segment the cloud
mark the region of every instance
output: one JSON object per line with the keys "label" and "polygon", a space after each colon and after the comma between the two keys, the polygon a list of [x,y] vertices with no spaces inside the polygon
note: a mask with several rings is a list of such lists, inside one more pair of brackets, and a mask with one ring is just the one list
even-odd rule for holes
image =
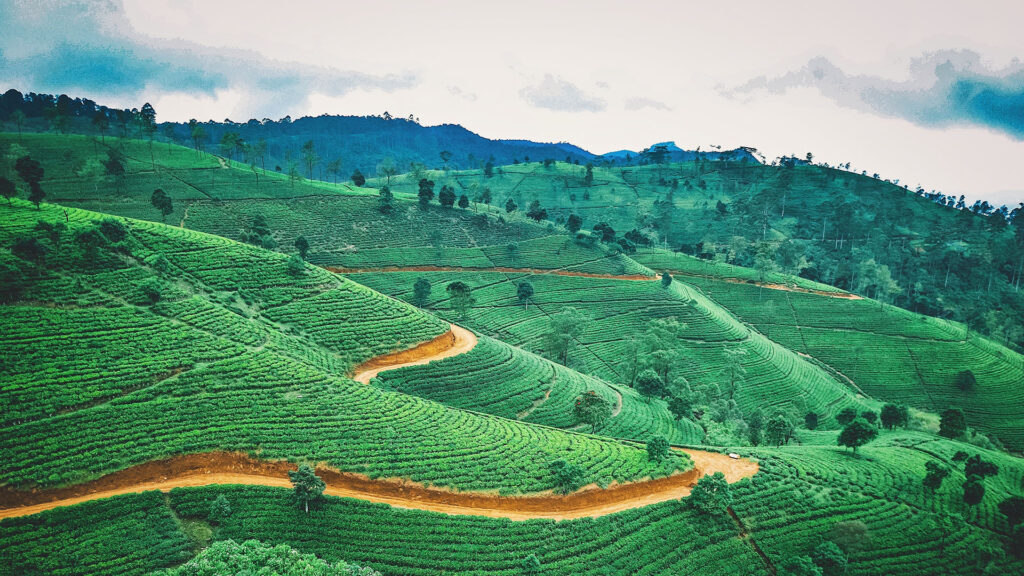
{"label": "cloud", "polygon": [[634,97],[626,99],[624,106],[627,111],[636,111],[648,108],[657,110],[670,111],[670,107],[664,103],[659,101],[643,97]]}
{"label": "cloud", "polygon": [[457,86],[449,86],[448,90],[451,95],[458,97],[470,102],[475,102],[477,99],[477,94],[463,90]]}
{"label": "cloud", "polygon": [[543,80],[540,84],[524,87],[520,92],[520,96],[529,103],[536,107],[563,112],[602,112],[606,107],[605,100],[588,95],[575,85],[562,79],[546,73]]}
{"label": "cloud", "polygon": [[337,97],[355,90],[391,91],[413,87],[420,81],[417,75],[410,73],[378,75],[286,62],[272,61],[252,51],[232,49],[216,49],[180,40],[157,40],[134,33],[118,2],[90,2],[71,0],[36,0],[22,3],[0,3],[0,83],[27,91],[61,92],[92,97],[136,98],[145,91],[161,94],[175,93],[212,95],[218,91],[231,90],[245,95],[245,108],[236,112],[258,117],[265,115],[283,115],[283,111],[303,111],[311,93]]}
{"label": "cloud", "polygon": [[1017,60],[1000,69],[989,69],[976,52],[947,50],[926,54],[911,61],[908,78],[902,82],[866,75],[849,75],[823,57],[812,59],[802,68],[774,78],[759,77],[724,93],[730,96],[760,92],[781,93],[793,87],[815,87],[825,96],[844,106],[885,116],[903,118],[922,126],[978,125],[1009,135],[1018,140],[1024,140],[1024,64]]}

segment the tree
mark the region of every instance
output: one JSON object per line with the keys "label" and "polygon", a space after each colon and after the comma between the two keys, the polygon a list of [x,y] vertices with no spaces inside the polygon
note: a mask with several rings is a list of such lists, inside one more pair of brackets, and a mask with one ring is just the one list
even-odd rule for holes
{"label": "tree", "polygon": [[547,219],[548,215],[546,209],[542,208],[538,200],[531,201],[531,203],[527,212],[527,216],[537,222]]}
{"label": "tree", "polygon": [[813,562],[809,556],[796,556],[788,558],[782,565],[782,570],[781,574],[784,576],[822,576],[822,570]]}
{"label": "tree", "polygon": [[600,222],[592,228],[602,242],[609,243],[615,241],[615,230],[606,222]]}
{"label": "tree", "polygon": [[456,196],[453,188],[447,185],[443,185],[438,195],[438,200],[442,207],[448,208],[452,208],[456,200]]}
{"label": "tree", "polygon": [[643,395],[648,397],[659,398],[664,396],[667,392],[667,388],[665,383],[655,370],[649,368],[642,371],[636,378],[635,389]]}
{"label": "tree", "polygon": [[40,243],[36,238],[21,238],[15,242],[11,248],[11,252],[20,259],[37,264],[42,262],[49,250],[45,245]]}
{"label": "tree", "polygon": [[420,209],[425,210],[427,209],[430,202],[434,197],[434,182],[425,178],[421,178],[418,183],[418,191],[419,205]]}
{"label": "tree", "polygon": [[468,314],[468,310],[475,304],[475,300],[472,296],[472,289],[466,284],[460,281],[455,281],[447,285],[446,290],[451,300],[451,306],[456,312],[460,319],[465,319]]}
{"label": "tree", "polygon": [[976,383],[976,378],[973,372],[969,369],[958,372],[955,378],[955,384],[958,389],[964,392],[972,390]]}
{"label": "tree", "polygon": [[581,217],[574,213],[570,214],[566,222],[566,227],[570,233],[575,235],[582,227],[583,221]]}
{"label": "tree", "polygon": [[1024,522],[1015,526],[1011,530],[1009,548],[1010,552],[1017,558],[1024,558]]}
{"label": "tree", "polygon": [[998,474],[998,466],[993,463],[984,460],[977,454],[968,458],[965,462],[965,476],[978,476],[983,478],[989,476],[994,476]]}
{"label": "tree", "polygon": [[817,414],[813,412],[810,412],[805,415],[804,419],[805,423],[805,427],[809,430],[814,430],[818,427],[819,418]]}
{"label": "tree", "polygon": [[101,111],[97,111],[92,118],[91,122],[93,126],[101,135],[101,142],[105,142],[105,133],[109,127],[109,120],[105,112]]}
{"label": "tree", "polygon": [[151,204],[161,213],[162,221],[166,222],[166,217],[172,213],[173,213],[173,203],[171,197],[165,193],[162,189],[158,188],[153,191],[151,198]]}
{"label": "tree", "polygon": [[661,276],[661,284],[664,289],[670,286],[673,280],[672,276],[667,272],[663,272]]}
{"label": "tree", "polygon": [[511,213],[516,211],[518,207],[514,200],[512,198],[508,198],[506,202],[505,207],[507,213]]}
{"label": "tree", "polygon": [[821,568],[823,576],[840,576],[845,573],[848,561],[846,555],[834,542],[826,541],[816,546],[811,554],[811,558],[816,565]]}
{"label": "tree", "polygon": [[793,432],[793,425],[784,414],[778,413],[771,417],[766,426],[766,436],[769,443],[773,445],[780,446],[788,442]]}
{"label": "tree", "polygon": [[577,465],[559,459],[550,463],[549,468],[554,477],[555,483],[555,492],[559,494],[570,494],[585,484],[585,471]]}
{"label": "tree", "polygon": [[299,256],[293,255],[287,259],[286,267],[288,274],[292,276],[299,276],[305,274],[306,270],[303,260]]}
{"label": "tree", "polygon": [[651,438],[646,444],[647,451],[649,460],[659,462],[668,456],[670,447],[668,441],[662,436],[658,435]]}
{"label": "tree", "polygon": [[839,424],[844,426],[849,424],[857,417],[857,413],[855,409],[851,407],[847,407],[842,410],[836,415],[836,420]]}
{"label": "tree", "polygon": [[8,200],[10,206],[11,204],[11,199],[17,195],[16,185],[10,180],[0,176],[0,195]]}
{"label": "tree", "polygon": [[852,448],[856,455],[858,448],[874,440],[878,435],[878,429],[862,418],[856,418],[845,427],[840,434],[837,441],[838,445]]}
{"label": "tree", "polygon": [[723,512],[732,502],[731,490],[723,473],[719,471],[711,475],[706,475],[699,480],[691,492],[690,499],[691,504],[706,513],[714,513]]}
{"label": "tree", "polygon": [[848,553],[852,551],[862,550],[868,548],[871,542],[871,534],[867,525],[863,522],[859,520],[850,520],[836,523],[830,531],[829,535],[831,540],[837,544],[843,551]]}
{"label": "tree", "polygon": [[585,167],[586,169],[584,180],[585,185],[588,186],[592,185],[594,179],[593,172],[593,164],[588,162]]}
{"label": "tree", "polygon": [[17,159],[15,163],[15,170],[21,179],[26,182],[30,189],[29,200],[35,204],[38,209],[41,202],[45,195],[41,187],[40,182],[44,176],[44,169],[38,161],[32,159],[28,156],[24,156]]}
{"label": "tree", "polygon": [[151,305],[159,302],[162,297],[164,288],[162,283],[156,278],[150,278],[139,286],[140,293],[144,302]]}
{"label": "tree", "polygon": [[556,359],[565,366],[569,352],[573,344],[582,332],[590,318],[582,311],[573,307],[567,307],[562,310],[550,316],[548,330],[541,336],[544,346],[550,358]]}
{"label": "tree", "polygon": [[299,252],[300,257],[305,260],[307,254],[309,249],[309,242],[305,237],[300,235],[294,242],[294,246]]}
{"label": "tree", "polygon": [[413,300],[415,305],[422,308],[427,302],[431,293],[431,283],[425,278],[421,277],[416,280],[413,287],[414,295]]}
{"label": "tree", "polygon": [[[315,149],[314,142],[311,140],[306,141],[301,148],[301,152],[307,171],[307,178],[311,180],[313,179],[313,172],[314,166],[318,163],[320,159]],[[362,186],[362,184],[357,184],[357,186]],[[365,184],[365,177],[363,181]]]}
{"label": "tree", "polygon": [[25,113],[22,110],[18,109],[11,114],[11,116],[18,128],[19,138],[19,142],[21,142],[22,136],[22,128],[23,124],[26,119]]}
{"label": "tree", "polygon": [[923,486],[934,494],[940,489],[944,480],[949,474],[949,469],[944,466],[937,461],[931,460],[925,463],[926,473],[923,482]]}
{"label": "tree", "polygon": [[447,164],[451,159],[453,155],[450,151],[444,150],[439,153],[441,159],[443,163],[443,169],[447,172]]}
{"label": "tree", "polygon": [[535,554],[530,554],[523,559],[521,563],[522,573],[527,576],[533,576],[541,573],[541,564]]}
{"label": "tree", "polygon": [[893,404],[885,404],[882,408],[880,418],[882,426],[891,430],[896,426],[906,426],[909,420],[909,411],[907,407]]}
{"label": "tree", "polygon": [[957,408],[952,408],[942,412],[940,419],[939,435],[948,438],[953,439],[961,437],[965,434],[967,426],[966,419],[964,412]]}
{"label": "tree", "polygon": [[494,166],[493,161],[488,160],[484,167],[484,174],[487,178],[491,178],[493,176]]}
{"label": "tree", "polygon": [[380,189],[380,194],[377,199],[377,208],[381,214],[389,214],[394,211],[394,195],[388,187],[384,186]]}
{"label": "tree", "polygon": [[464,210],[468,208],[470,204],[469,199],[466,194],[461,194],[458,201],[458,206]]}
{"label": "tree", "polygon": [[581,423],[591,425],[591,433],[595,432],[598,426],[604,423],[607,419],[611,417],[612,409],[610,402],[600,396],[594,391],[590,390],[582,394],[575,399],[573,413],[577,420]]}
{"label": "tree", "polygon": [[968,476],[963,485],[963,502],[971,506],[977,506],[982,500],[985,493],[985,489],[982,476]]}
{"label": "tree", "polygon": [[26,286],[26,278],[20,267],[9,261],[0,261],[0,302],[15,302]]}
{"label": "tree", "polygon": [[765,423],[765,416],[763,410],[756,408],[747,420],[747,432],[748,438],[753,446],[758,446],[762,442]]}
{"label": "tree", "polygon": [[208,520],[217,524],[224,522],[232,513],[229,501],[224,494],[220,494],[212,503],[208,515]]}
{"label": "tree", "polygon": [[303,464],[295,471],[289,471],[288,475],[294,489],[293,495],[297,502],[303,506],[308,515],[310,503],[315,504],[320,500],[325,489],[326,485],[322,479],[316,475],[312,467],[307,464]]}
{"label": "tree", "polygon": [[1000,502],[998,506],[999,511],[1007,518],[1009,526],[1014,526],[1024,521],[1024,497],[1017,495],[1013,495]]}
{"label": "tree", "polygon": [[88,227],[90,228],[81,229],[76,232],[75,239],[76,244],[82,249],[86,261],[95,262],[99,249],[106,244],[106,239],[99,231],[96,227]]}
{"label": "tree", "polygon": [[528,310],[528,305],[529,299],[533,296],[534,292],[532,284],[526,281],[522,281],[517,287],[517,297],[520,302],[524,304],[526,309]]}
{"label": "tree", "polygon": [[878,420],[878,415],[875,411],[867,410],[861,412],[860,416],[864,419],[869,423],[875,426]]}
{"label": "tree", "polygon": [[354,170],[351,176],[351,180],[355,186],[360,187],[364,186],[366,182],[365,176],[361,172],[358,168]]}
{"label": "tree", "polygon": [[668,401],[668,409],[674,416],[675,420],[679,420],[685,418],[692,419],[693,415],[692,404],[689,399],[672,395]]}

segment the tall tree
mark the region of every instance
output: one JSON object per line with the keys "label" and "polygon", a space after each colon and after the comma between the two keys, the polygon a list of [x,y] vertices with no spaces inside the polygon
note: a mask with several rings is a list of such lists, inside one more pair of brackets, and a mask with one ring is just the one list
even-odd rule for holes
{"label": "tall tree", "polygon": [[421,178],[418,183],[418,199],[420,210],[427,210],[431,201],[434,199],[434,182],[425,178]]}
{"label": "tall tree", "polygon": [[613,410],[609,401],[600,396],[595,391],[591,390],[582,394],[575,399],[573,410],[573,414],[580,423],[591,425],[591,433],[596,432],[597,428],[609,418],[610,418]]}
{"label": "tall tree", "polygon": [[872,425],[862,418],[858,417],[846,426],[841,432],[837,440],[839,445],[852,448],[853,452],[856,454],[859,447],[877,438],[878,434],[878,430],[876,426]]}
{"label": "tall tree", "polygon": [[315,475],[314,469],[307,464],[303,464],[295,471],[289,471],[288,475],[294,489],[293,495],[297,502],[304,507],[306,513],[309,514],[309,508],[311,503],[315,504],[321,499],[326,486],[325,482],[319,477]]}
{"label": "tall tree", "polygon": [[451,306],[461,320],[467,318],[469,309],[475,304],[475,300],[472,295],[472,288],[460,280],[447,284],[446,290],[451,300]]}
{"label": "tall tree", "polygon": [[17,159],[15,163],[15,170],[21,179],[26,182],[30,189],[29,200],[35,204],[38,209],[41,202],[45,195],[40,183],[44,175],[44,169],[38,161],[32,159],[28,156],[24,156]]}
{"label": "tall tree", "polygon": [[11,202],[11,199],[17,195],[16,185],[10,180],[0,176],[0,195],[8,200],[10,206]]}
{"label": "tall tree", "polygon": [[154,190],[151,196],[151,203],[161,214],[163,222],[166,222],[166,217],[173,212],[173,203],[171,197],[164,192],[163,190],[158,188]]}
{"label": "tall tree", "polygon": [[534,289],[531,283],[527,281],[523,281],[518,284],[517,289],[517,297],[522,304],[524,304],[526,310],[528,310],[528,304],[530,299],[534,293]]}
{"label": "tall tree", "polygon": [[428,301],[431,293],[431,283],[425,278],[421,277],[416,280],[413,287],[414,295],[413,300],[415,305],[419,307],[424,307]]}
{"label": "tall tree", "polygon": [[452,208],[455,202],[456,198],[455,192],[453,187],[447,185],[443,185],[438,195],[438,200],[442,207],[448,208]]}
{"label": "tall tree", "polygon": [[940,422],[939,435],[948,438],[953,439],[961,437],[965,434],[967,426],[966,417],[963,411],[957,408],[951,408],[941,413],[940,418]]}
{"label": "tall tree", "polygon": [[305,236],[301,235],[295,239],[294,245],[299,252],[300,257],[305,260],[307,254],[309,249],[309,243]]}
{"label": "tall tree", "polygon": [[574,343],[585,328],[591,318],[585,312],[573,307],[567,307],[562,310],[550,316],[548,329],[542,336],[542,340],[549,357],[556,359],[564,365],[567,363],[568,355]]}
{"label": "tall tree", "polygon": [[731,490],[723,473],[719,471],[711,475],[706,475],[701,478],[693,489],[689,498],[692,505],[706,513],[712,514],[723,513],[732,503]]}

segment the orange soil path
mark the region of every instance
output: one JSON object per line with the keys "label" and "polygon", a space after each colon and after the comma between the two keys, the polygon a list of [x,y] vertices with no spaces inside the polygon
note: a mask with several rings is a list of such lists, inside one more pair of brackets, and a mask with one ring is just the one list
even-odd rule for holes
{"label": "orange soil path", "polygon": [[[730,483],[757,474],[758,464],[748,460],[730,458],[723,454],[686,449],[696,466],[687,472],[663,478],[616,485],[604,489],[592,485],[569,495],[561,496],[548,493],[525,496],[501,496],[490,493],[460,493],[395,479],[375,479],[322,467],[316,473],[328,484],[325,493],[332,496],[349,497],[401,508],[438,512],[453,515],[483,516],[516,520],[539,519],[560,520],[599,516],[686,497],[697,480],[705,474],[722,471]],[[203,453],[150,462],[111,474],[90,482],[60,489],[31,492],[0,488],[0,518],[24,516],[55,508],[118,495],[153,490],[167,491],[177,487],[193,487],[220,484],[239,484],[291,488],[287,472],[296,468],[294,464],[281,461],[260,461],[238,453]]]}
{"label": "orange soil path", "polygon": [[449,331],[431,340],[409,349],[395,352],[373,358],[366,362],[355,367],[352,378],[357,381],[366,384],[380,372],[409,366],[423,365],[433,361],[461,354],[469,351],[474,348],[477,343],[477,338],[472,332],[451,323]]}

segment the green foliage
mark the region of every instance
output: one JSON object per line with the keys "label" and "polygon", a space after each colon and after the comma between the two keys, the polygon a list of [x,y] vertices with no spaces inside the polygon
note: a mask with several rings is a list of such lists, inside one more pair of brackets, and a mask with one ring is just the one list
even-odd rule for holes
{"label": "green foliage", "polygon": [[967,505],[976,506],[981,502],[985,494],[985,485],[982,477],[978,476],[968,476],[963,485],[963,500]]}
{"label": "green foliage", "polygon": [[789,442],[794,431],[794,426],[784,414],[775,414],[768,420],[765,431],[767,440],[771,445],[780,446]]}
{"label": "green foliage", "polygon": [[289,471],[288,475],[293,487],[293,495],[295,499],[308,515],[311,504],[319,504],[322,499],[326,485],[320,477],[316,476],[312,467],[307,464],[301,464],[296,471]]}
{"label": "green foliage", "polygon": [[460,319],[467,319],[469,311],[476,302],[472,295],[472,288],[464,282],[457,281],[448,284],[446,290],[451,301],[451,304]]}
{"label": "green foliage", "polygon": [[872,541],[872,537],[871,532],[866,523],[860,520],[847,520],[836,523],[829,532],[829,538],[833,542],[846,553],[869,549]]}
{"label": "green foliage", "polygon": [[713,514],[725,513],[725,509],[731,505],[733,501],[732,493],[723,473],[719,471],[713,474],[703,476],[692,490],[689,500],[693,506],[706,513]]}
{"label": "green foliage", "polygon": [[311,554],[304,554],[284,544],[274,546],[253,540],[248,540],[240,544],[230,540],[215,542],[190,561],[179,567],[156,573],[152,576],[220,576],[250,574],[264,576],[381,576],[377,571],[340,561],[333,564],[324,561]]}
{"label": "green foliage", "polygon": [[862,418],[857,418],[844,427],[837,440],[838,445],[852,448],[854,453],[857,453],[858,448],[872,441],[878,437],[878,428]]}
{"label": "green foliage", "polygon": [[589,391],[577,397],[574,404],[573,413],[575,417],[580,423],[590,425],[593,432],[610,417],[612,412],[612,408],[610,402],[593,391]]}
{"label": "green foliage", "polygon": [[998,506],[999,512],[1006,517],[1009,526],[1015,526],[1024,521],[1024,496],[1017,495],[1013,495],[1000,502]]}
{"label": "green foliage", "polygon": [[524,557],[521,563],[522,574],[527,575],[533,575],[541,573],[541,563],[534,553]]}
{"label": "green foliage", "polygon": [[656,436],[647,441],[646,447],[649,459],[653,461],[660,461],[666,458],[669,453],[669,443],[663,436]]}
{"label": "green foliage", "polygon": [[424,307],[428,302],[431,291],[431,283],[425,278],[421,277],[416,280],[414,287],[414,291],[413,302],[420,307]]}
{"label": "green foliage", "polygon": [[232,512],[229,501],[224,494],[219,494],[211,504],[209,512],[207,516],[208,520],[215,523],[222,523],[230,517]]}
{"label": "green foliage", "polygon": [[661,275],[661,285],[666,288],[671,285],[673,279],[671,275],[667,272],[663,272]]}
{"label": "green foliage", "polygon": [[836,420],[840,425],[845,426],[853,422],[856,417],[857,419],[857,412],[855,409],[848,407],[840,411],[836,416]]}
{"label": "green foliage", "polygon": [[944,437],[949,438],[957,438],[961,437],[965,434],[967,426],[965,414],[961,409],[956,408],[952,408],[942,412],[941,416],[939,434]]}
{"label": "green foliage", "polygon": [[286,265],[288,274],[292,276],[300,276],[306,273],[306,265],[300,257],[293,255],[288,260]]}
{"label": "green foliage", "polygon": [[940,489],[943,482],[949,474],[949,469],[938,462],[933,460],[930,460],[925,463],[926,473],[923,482],[924,487],[934,494]]}
{"label": "green foliage", "polygon": [[308,241],[305,236],[298,236],[294,242],[294,246],[299,252],[299,257],[305,260],[310,246]]}
{"label": "green foliage", "polygon": [[787,559],[781,566],[782,571],[779,573],[785,576],[824,576],[821,568],[817,566],[809,556],[803,555],[801,556],[794,556]]}
{"label": "green foliage", "polygon": [[364,186],[366,182],[365,176],[357,168],[352,174],[350,178],[354,185],[360,187]]}
{"label": "green foliage", "polygon": [[889,403],[886,403],[881,410],[880,418],[882,426],[891,430],[897,426],[906,426],[909,420],[909,411],[906,406],[902,406]]}
{"label": "green foliage", "polygon": [[533,286],[530,282],[524,281],[518,284],[516,292],[519,301],[528,307],[529,299],[533,296],[534,292]]}
{"label": "green foliage", "polygon": [[818,414],[812,412],[808,412],[804,418],[805,427],[809,430],[814,430],[818,427],[819,419]]}
{"label": "green foliage", "polygon": [[574,492],[587,483],[586,473],[584,469],[575,464],[560,459],[551,462],[549,466],[551,474],[553,475],[555,484],[555,492],[558,494],[568,494]]}
{"label": "green foliage", "polygon": [[661,377],[652,369],[648,368],[640,372],[636,379],[634,386],[637,391],[643,395],[654,398],[659,398],[663,396],[667,393],[667,387]]}
{"label": "green foliage", "polygon": [[161,213],[161,221],[166,221],[166,217],[174,211],[172,198],[165,193],[163,189],[157,188],[152,193],[150,201],[154,208],[155,208]]}
{"label": "green foliage", "polygon": [[811,554],[811,559],[821,570],[823,576],[840,576],[846,572],[848,560],[845,553],[833,541],[826,541],[815,547]]}
{"label": "green foliage", "polygon": [[965,392],[973,390],[976,384],[976,378],[973,371],[969,370],[963,370],[957,373],[954,383],[958,389]]}

